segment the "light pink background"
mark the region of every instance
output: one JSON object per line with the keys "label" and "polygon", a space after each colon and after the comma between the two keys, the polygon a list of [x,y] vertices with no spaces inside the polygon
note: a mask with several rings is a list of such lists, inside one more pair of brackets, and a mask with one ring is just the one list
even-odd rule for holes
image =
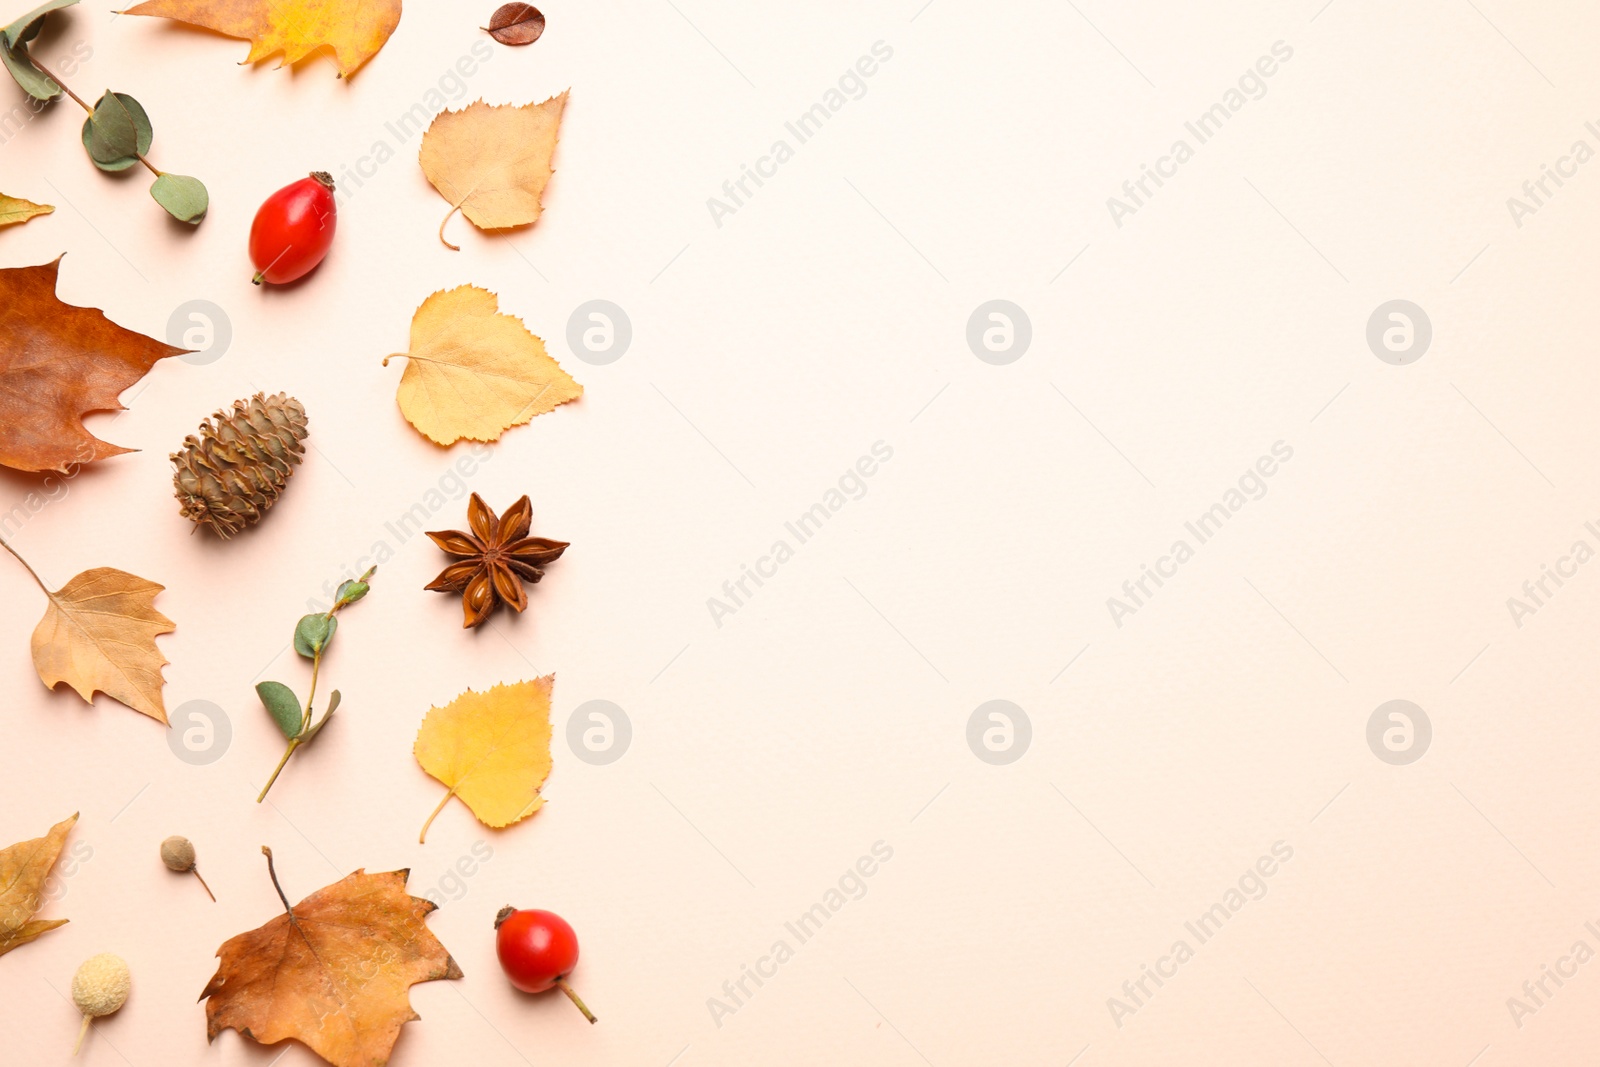
{"label": "light pink background", "polygon": [[[44,601],[19,568],[0,559],[0,673],[6,697],[0,843],[36,836],[75,809],[83,815],[46,914],[71,924],[0,960],[5,1062],[64,1063],[77,1023],[64,992],[82,958],[115,950],[133,966],[134,997],[90,1039],[84,1063],[309,1065],[305,1048],[261,1048],[229,1032],[208,1048],[199,994],[221,942],[278,912],[258,848],[270,843],[292,900],[355,870],[411,867],[411,889],[447,900],[430,922],[467,977],[418,987],[393,1064],[1127,1064],[1541,1065],[1586,1063],[1600,1033],[1600,964],[1586,964],[1518,1027],[1506,1005],[1600,921],[1594,761],[1600,564],[1586,565],[1518,628],[1505,604],[1598,520],[1594,274],[1600,163],[1587,164],[1519,229],[1505,203],[1600,120],[1593,8],[1494,1],[961,5],[948,0],[750,6],[713,0],[548,1],[545,39],[492,56],[451,99],[521,103],[573,89],[543,220],[507,238],[452,222],[453,254],[434,235],[447,208],[389,127],[479,42],[493,4],[411,0],[389,45],[348,85],[320,58],[294,71],[237,67],[247,45],[86,3],[53,18],[41,56],[92,47],[73,88],[133,93],[154,118],[156,163],[206,181],[215,206],[198,232],[171,224],[146,196],[147,176],[103,177],[82,156],[75,107],[57,104],[0,147],[0,191],[58,205],[55,215],[0,233],[0,266],[64,259],[60,296],[157,337],[185,301],[212,301],[231,321],[232,345],[214,364],[161,363],[94,431],[142,452],[100,464],[12,534],[52,585],[92,566],[118,566],[166,584],[168,709],[207,700],[229,717],[231,746],[208,766],[180,761],[157,724],[111,702],[42,690],[27,652]],[[412,311],[431,291],[469,282],[493,289],[587,388],[583,400],[509,433],[469,483],[499,509],[530,493],[536,533],[573,542],[520,617],[465,634],[455,600],[421,591],[445,560],[428,542],[388,532],[468,451],[436,449],[402,421],[393,400]],[[557,673],[549,805],[527,824],[495,833],[453,804],[419,847],[415,832],[440,795],[409,751],[422,715],[463,688]],[[229,545],[190,531],[170,496],[168,454],[213,409],[259,390],[290,390],[311,411],[313,452],[265,526]],[[343,624],[326,675],[346,696],[338,722],[254,805],[282,743],[251,692],[260,677],[306,686],[287,636],[308,601],[386,540],[396,553]],[[256,204],[312,168],[332,170],[345,190],[334,253],[307,285],[253,290],[244,239]],[[490,921],[504,903],[552,908],[574,922],[584,947],[575,982],[602,1018],[592,1029],[561,999],[514,994],[494,963]],[[1114,625],[1105,604],[1280,439],[1294,459],[1136,614]],[[1294,57],[1120,229],[1105,205],[1280,40]],[[720,627],[706,606],[880,440],[894,451],[866,487]],[[719,227],[706,205],[880,40],[893,50],[865,88]],[[1280,840],[1294,858],[1120,1028],[1107,1005]],[[894,857],[731,1017],[707,1007],[880,840]],[[1365,345],[1367,316],[1395,297],[1418,302],[1433,320],[1433,347],[1412,366],[1382,364]],[[971,309],[999,297],[1027,310],[1033,346],[1009,367],[980,363],[965,341]],[[1364,739],[1372,709],[1400,697],[1426,709],[1433,746],[1410,767],[1381,763]],[[1000,697],[1027,710],[1032,747],[1008,767],[981,763],[965,742],[972,709]],[[595,297],[627,309],[633,347],[608,367],[581,362],[566,343],[568,316]],[[565,737],[575,707],[610,699],[632,718],[633,747],[606,767],[575,759]],[[158,864],[158,841],[189,835],[220,903]],[[357,187],[345,176],[382,141],[395,154]],[[39,484],[0,473],[0,516]],[[450,874],[477,845],[494,853],[466,879]],[[461,526],[465,500],[452,499],[428,526]]]}

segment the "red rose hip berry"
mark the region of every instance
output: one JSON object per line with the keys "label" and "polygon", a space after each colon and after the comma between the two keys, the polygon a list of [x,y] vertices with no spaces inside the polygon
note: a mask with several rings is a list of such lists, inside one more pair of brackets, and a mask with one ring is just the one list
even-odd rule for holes
{"label": "red rose hip berry", "polygon": [[507,906],[498,913],[495,921],[497,954],[502,968],[514,987],[525,992],[537,993],[557,987],[569,997],[591,1024],[598,1020],[566,981],[578,962],[579,948],[575,931],[565,920],[552,912],[536,909],[520,910]]}
{"label": "red rose hip berry", "polygon": [[331,245],[336,227],[336,207],[333,178],[320,170],[272,194],[257,211],[250,234],[249,251],[256,272],[253,283],[283,284],[301,278],[323,261]]}

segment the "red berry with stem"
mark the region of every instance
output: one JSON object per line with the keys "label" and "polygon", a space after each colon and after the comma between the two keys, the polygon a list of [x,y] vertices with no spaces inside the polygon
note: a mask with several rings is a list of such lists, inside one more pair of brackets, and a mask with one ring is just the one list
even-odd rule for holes
{"label": "red berry with stem", "polygon": [[571,925],[555,913],[536,909],[520,910],[507,906],[498,913],[495,921],[497,954],[502,967],[514,987],[525,992],[538,993],[557,987],[569,997],[591,1024],[598,1021],[566,980],[577,964],[579,953],[577,937]]}
{"label": "red berry with stem", "polygon": [[324,259],[332,243],[336,226],[336,207],[333,178],[325,172],[314,172],[308,177],[278,190],[265,201],[255,216],[249,240],[249,252],[256,271],[253,282],[258,285],[264,281],[274,284],[291,282],[310,272]]}

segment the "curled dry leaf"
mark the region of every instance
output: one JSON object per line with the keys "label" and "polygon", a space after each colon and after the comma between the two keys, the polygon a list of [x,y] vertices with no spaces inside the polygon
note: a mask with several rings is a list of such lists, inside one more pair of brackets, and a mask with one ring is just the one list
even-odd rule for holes
{"label": "curled dry leaf", "polygon": [[403,1024],[420,1018],[409,1002],[409,988],[416,983],[462,977],[459,966],[424,922],[437,905],[406,893],[407,870],[370,874],[361,869],[311,895],[290,909],[279,887],[286,911],[255,930],[230,938],[218,950],[219,968],[200,996],[206,1001],[208,1040],[230,1027],[264,1046],[297,1039],[334,1067],[381,1067],[388,1062]]}
{"label": "curled dry leaf", "polygon": [[432,708],[422,722],[413,751],[422,768],[449,788],[424,825],[419,840],[452,796],[459,797],[480,821],[496,829],[510,825],[539,810],[544,802],[539,792],[551,769],[549,710],[554,674],[530,681],[497,685],[482,694],[469,689],[443,708]]}
{"label": "curled dry leaf", "polygon": [[154,598],[164,587],[114,568],[97,568],[78,575],[59,591],[47,591],[50,603],[32,638],[32,655],[40,678],[49,689],[65,681],[88,703],[96,690],[166,725],[162,670],[168,661],[154,643],[156,636],[174,631],[174,623],[154,608]]}
{"label": "curled dry leaf", "polygon": [[510,46],[528,45],[539,39],[545,29],[545,17],[538,9],[526,3],[515,2],[505,4],[495,11],[486,30],[500,43]]}
{"label": "curled dry leaf", "polygon": [[33,917],[40,905],[44,887],[63,847],[66,837],[79,817],[75,814],[52,827],[46,836],[14,844],[0,851],[0,956],[37,938],[43,933],[65,924],[67,919],[38,920]]}
{"label": "curled dry leaf", "polygon": [[90,412],[122,410],[119,394],[143,377],[157,361],[185,351],[115,325],[98,310],[64,304],[55,294],[60,259],[38,266],[0,269],[0,395],[0,465],[31,472],[52,471],[71,472],[81,465],[131,451],[96,439],[84,426],[81,418]]}
{"label": "curled dry leaf", "polygon": [[254,63],[281,53],[284,65],[293,65],[319,49],[327,48],[334,53],[341,77],[350,77],[383,47],[401,20],[402,0],[147,0],[124,13],[169,18],[252,42],[252,47],[244,63]]}
{"label": "curled dry leaf", "polygon": [[424,135],[419,159],[427,179],[453,207],[440,226],[440,239],[450,248],[460,250],[444,238],[444,226],[458,209],[479,229],[497,229],[533,224],[541,215],[543,193],[553,173],[552,161],[568,92],[539,103],[489,106],[480,100],[459,111],[444,111],[436,117]]}
{"label": "curled dry leaf", "polygon": [[54,211],[54,206],[37,204],[24,199],[16,198],[0,194],[0,227],[23,223],[39,215],[48,214]]}
{"label": "curled dry leaf", "polygon": [[471,284],[429,296],[412,318],[410,350],[384,359],[407,358],[396,399],[407,421],[431,440],[445,447],[463,439],[487,442],[497,440],[504,431],[580,397],[584,389],[547,354],[543,342],[513,316],[498,312],[497,296]]}

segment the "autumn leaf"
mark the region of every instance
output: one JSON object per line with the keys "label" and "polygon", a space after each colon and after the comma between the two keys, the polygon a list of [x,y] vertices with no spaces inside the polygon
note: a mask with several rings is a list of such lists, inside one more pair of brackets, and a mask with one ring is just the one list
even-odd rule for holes
{"label": "autumn leaf", "polygon": [[424,135],[420,153],[421,166],[428,180],[453,207],[440,227],[440,239],[450,248],[460,250],[444,238],[444,226],[458,209],[479,229],[498,229],[532,224],[541,216],[541,198],[553,172],[552,160],[568,92],[539,103],[490,106],[480,100],[459,111],[444,111],[436,117]]}
{"label": "autumn leaf", "polygon": [[79,574],[58,592],[46,590],[50,603],[32,638],[32,655],[40,678],[49,689],[65,681],[88,703],[96,690],[164,724],[168,722],[164,706],[162,669],[168,661],[156,646],[155,636],[174,631],[174,623],[154,608],[154,598],[164,587],[114,568],[98,568]]}
{"label": "autumn leaf", "polygon": [[0,227],[23,223],[39,215],[52,213],[55,209],[50,205],[36,204],[24,199],[16,198],[0,194]]}
{"label": "autumn leaf", "polygon": [[113,324],[101,311],[64,304],[55,294],[60,258],[39,266],[0,269],[0,465],[31,472],[56,471],[67,473],[84,464],[132,451],[97,439],[83,426],[82,417],[90,412],[122,410],[119,394],[144,376],[156,362],[184,351]]}
{"label": "autumn leaf", "polygon": [[37,920],[32,917],[40,906],[43,890],[68,834],[79,817],[75,812],[71,817],[55,825],[46,836],[14,844],[0,851],[0,956],[35,939],[43,933],[65,924],[67,919]]}
{"label": "autumn leaf", "polygon": [[462,977],[461,969],[424,922],[437,905],[406,893],[407,869],[371,875],[361,869],[311,895],[290,909],[281,887],[277,890],[286,910],[257,929],[228,939],[217,951],[220,965],[200,996],[206,1003],[208,1041],[230,1027],[265,1046],[296,1039],[335,1067],[380,1067],[387,1063],[404,1023],[420,1018],[409,1002],[409,988],[419,982]]}
{"label": "autumn leaf", "polygon": [[254,63],[281,53],[284,65],[292,65],[321,48],[333,50],[341,77],[349,77],[380,51],[401,21],[402,0],[149,0],[127,10],[127,14],[165,17],[251,42],[252,47],[244,63]]}
{"label": "autumn leaf", "polygon": [[405,358],[409,361],[398,388],[397,401],[408,422],[430,439],[445,447],[463,439],[486,442],[497,440],[504,431],[580,397],[584,389],[548,355],[541,339],[530,332],[517,317],[499,313],[496,295],[475,286],[468,285],[430,295],[414,314],[409,351],[384,358]]}
{"label": "autumn leaf", "polygon": [[431,709],[422,722],[413,751],[422,768],[449,788],[423,828],[419,841],[424,840],[428,828],[452,796],[460,798],[480,821],[494,828],[509,826],[540,809],[544,802],[539,792],[551,770],[549,710],[554,674],[531,681],[497,685],[483,694],[469,689],[446,707]]}

